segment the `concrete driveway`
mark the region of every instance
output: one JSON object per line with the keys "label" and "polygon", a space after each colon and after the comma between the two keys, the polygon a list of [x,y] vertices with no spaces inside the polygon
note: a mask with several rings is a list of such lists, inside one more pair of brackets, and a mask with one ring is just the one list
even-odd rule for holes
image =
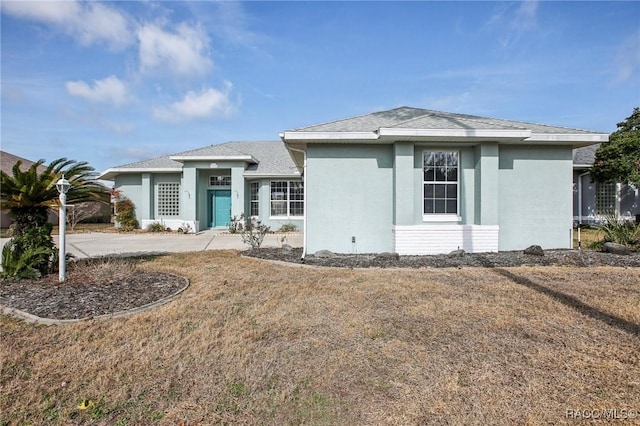
{"label": "concrete driveway", "polygon": [[[196,251],[230,249],[244,250],[249,246],[243,243],[240,235],[224,233],[223,231],[207,230],[196,234],[165,234],[143,233],[104,233],[96,232],[67,234],[66,240],[67,253],[72,254],[77,258],[81,258],[111,255],[131,255],[155,253],[183,252]],[[285,243],[295,247],[302,247],[303,241],[302,233],[267,234],[261,247],[280,247]],[[10,239],[2,238],[0,242],[1,247]],[[58,245],[58,236],[54,234],[54,241]]]}

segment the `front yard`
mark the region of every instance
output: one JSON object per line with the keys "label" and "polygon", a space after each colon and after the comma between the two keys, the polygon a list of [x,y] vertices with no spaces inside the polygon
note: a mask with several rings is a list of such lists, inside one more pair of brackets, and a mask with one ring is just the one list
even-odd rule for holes
{"label": "front yard", "polygon": [[141,267],[188,276],[192,285],[177,299],[163,307],[127,318],[95,320],[66,326],[35,326],[0,316],[0,424],[168,424],[296,424],[508,424],[573,423],[575,417],[605,411],[629,418],[640,410],[640,268],[599,267],[541,267],[434,269],[341,269],[300,267],[238,257],[234,251],[208,251],[159,257],[145,262]]}

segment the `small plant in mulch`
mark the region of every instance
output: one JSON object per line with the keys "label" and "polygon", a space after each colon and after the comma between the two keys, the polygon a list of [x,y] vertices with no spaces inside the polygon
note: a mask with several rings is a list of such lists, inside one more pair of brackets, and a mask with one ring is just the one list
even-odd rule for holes
{"label": "small plant in mulch", "polygon": [[147,225],[146,230],[146,231],[151,232],[163,232],[166,230],[165,229],[164,225],[160,222],[154,222]]}
{"label": "small plant in mulch", "polygon": [[599,229],[603,235],[602,239],[591,244],[591,248],[601,250],[604,244],[604,243],[611,242],[620,244],[628,247],[633,250],[638,251],[640,248],[640,224],[637,224],[632,221],[621,219],[612,214],[606,215],[603,223]]}
{"label": "small plant in mulch", "polygon": [[244,244],[248,244],[252,250],[260,248],[266,234],[270,232],[270,227],[264,224],[258,219],[254,217],[246,219],[243,212],[238,219],[234,216],[229,227],[229,233],[240,233]]}

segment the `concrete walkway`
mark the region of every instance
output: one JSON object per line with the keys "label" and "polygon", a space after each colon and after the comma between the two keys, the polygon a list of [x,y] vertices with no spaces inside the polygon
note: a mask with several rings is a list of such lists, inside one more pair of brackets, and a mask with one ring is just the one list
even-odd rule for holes
{"label": "concrete walkway", "polygon": [[[247,249],[248,245],[243,243],[240,235],[224,233],[223,231],[207,230],[196,234],[116,233],[103,233],[99,232],[67,234],[66,239],[67,253],[72,254],[77,258],[82,258],[112,255],[134,255],[156,253],[185,252],[211,250],[234,249],[240,250]],[[303,247],[303,236],[301,232],[288,233],[267,234],[261,247],[280,247],[285,243],[295,247]],[[10,239],[3,237],[0,241],[0,248]],[[54,241],[58,245],[58,236],[54,234]]]}

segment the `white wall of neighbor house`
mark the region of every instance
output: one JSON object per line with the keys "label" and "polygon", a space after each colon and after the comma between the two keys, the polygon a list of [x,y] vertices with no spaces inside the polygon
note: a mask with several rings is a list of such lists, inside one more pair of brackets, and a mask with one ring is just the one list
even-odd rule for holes
{"label": "white wall of neighbor house", "polygon": [[572,248],[572,152],[571,147],[534,146],[522,147],[514,145],[502,145],[498,148],[500,152],[499,167],[499,219],[500,233],[499,250],[519,250],[533,244],[539,245],[546,249],[561,248]]}

